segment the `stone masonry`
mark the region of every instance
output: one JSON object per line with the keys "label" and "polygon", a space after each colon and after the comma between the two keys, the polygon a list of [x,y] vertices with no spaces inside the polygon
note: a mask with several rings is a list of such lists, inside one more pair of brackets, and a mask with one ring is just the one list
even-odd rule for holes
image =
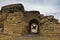
{"label": "stone masonry", "polygon": [[12,5],[7,5],[2,7],[0,11],[0,32],[11,34],[18,34],[23,35],[30,34],[30,30],[31,30],[30,26],[32,23],[36,23],[38,26],[38,33],[36,33],[42,36],[50,36],[60,34],[60,24],[57,19],[53,18],[55,17],[51,15],[49,16],[44,16],[42,13],[41,15],[39,11],[31,10],[33,11],[25,11],[24,6],[21,4],[10,4]]}

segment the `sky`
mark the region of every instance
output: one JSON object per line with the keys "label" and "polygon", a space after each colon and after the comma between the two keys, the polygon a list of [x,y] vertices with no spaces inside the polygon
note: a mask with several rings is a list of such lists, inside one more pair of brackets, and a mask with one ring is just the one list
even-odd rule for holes
{"label": "sky", "polygon": [[60,21],[60,0],[0,0],[0,10],[2,6],[11,4],[22,3],[24,6],[25,10],[29,11],[34,10],[36,10],[40,12],[40,14],[48,15],[52,15],[57,19]]}

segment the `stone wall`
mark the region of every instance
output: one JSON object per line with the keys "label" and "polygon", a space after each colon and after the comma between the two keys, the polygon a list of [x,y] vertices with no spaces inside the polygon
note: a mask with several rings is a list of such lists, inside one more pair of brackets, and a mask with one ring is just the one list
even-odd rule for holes
{"label": "stone wall", "polygon": [[8,15],[7,19],[4,23],[4,32],[7,33],[11,33],[14,34],[12,33],[24,34],[24,31],[26,34],[26,25],[25,27],[26,23],[25,24],[24,19],[23,12],[16,12],[12,13],[9,13],[9,17]]}
{"label": "stone wall", "polygon": [[1,8],[1,12],[11,13],[15,12],[24,11],[24,8],[22,4],[11,4],[13,5],[8,5],[4,6]]}
{"label": "stone wall", "polygon": [[[57,19],[53,18],[55,17],[51,15],[49,16],[44,16],[42,13],[41,15],[39,11],[25,11],[23,5],[19,4],[12,4],[14,5],[3,6],[0,13],[0,28],[3,28],[3,32],[6,33],[11,34],[15,34],[13,33],[24,35],[25,34],[29,34],[29,28],[30,30],[29,26],[29,22],[33,19],[36,19],[38,21],[39,25],[39,33],[37,33],[43,36],[50,36],[60,34],[60,24]],[[7,12],[9,11],[14,11],[12,12]],[[17,7],[17,8],[16,9],[16,7]],[[16,12],[16,10],[17,10],[17,11]]]}
{"label": "stone wall", "polygon": [[[59,24],[58,20],[51,16],[52,17],[48,17],[44,19],[44,17],[41,21],[41,25],[40,30],[40,34],[44,36],[55,36],[59,34],[60,34],[60,22]],[[52,20],[53,19],[55,20]]]}

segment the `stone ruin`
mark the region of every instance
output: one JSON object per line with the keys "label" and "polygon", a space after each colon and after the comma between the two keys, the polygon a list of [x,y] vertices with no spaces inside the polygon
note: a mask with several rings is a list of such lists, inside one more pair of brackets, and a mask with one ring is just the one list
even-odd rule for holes
{"label": "stone ruin", "polygon": [[44,16],[42,13],[41,15],[39,11],[32,10],[34,11],[25,11],[24,6],[21,4],[10,4],[12,5],[7,5],[2,7],[0,13],[0,32],[4,33],[13,34],[18,34],[22,35],[31,34],[37,34],[41,36],[49,36],[56,35],[60,34],[60,24],[57,19],[53,18],[55,17],[51,15],[49,16]]}
{"label": "stone ruin", "polygon": [[24,9],[23,5],[19,4],[15,4],[13,5],[3,6],[1,10],[1,12],[7,12],[11,13],[15,12],[24,11]]}

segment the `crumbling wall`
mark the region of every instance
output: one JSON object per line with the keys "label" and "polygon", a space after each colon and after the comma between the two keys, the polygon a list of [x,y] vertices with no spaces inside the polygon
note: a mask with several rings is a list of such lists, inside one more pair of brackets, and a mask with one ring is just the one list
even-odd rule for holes
{"label": "crumbling wall", "polygon": [[57,19],[56,20],[53,16],[49,16],[47,17],[45,16],[42,20],[41,18],[41,23],[40,34],[44,36],[55,36],[59,34],[60,34],[60,24]]}
{"label": "crumbling wall", "polygon": [[55,35],[60,34],[60,24],[57,19],[53,18],[55,17],[51,15],[49,16],[45,16],[41,14],[39,13],[41,12],[35,11],[25,11],[23,5],[21,4],[15,4],[11,5],[3,6],[0,12],[0,28],[3,28],[4,33],[14,34],[15,33],[23,35],[24,34],[28,34],[29,28],[29,21],[33,19],[36,19],[39,23],[39,34],[43,36]]}
{"label": "crumbling wall", "polygon": [[1,11],[0,18],[0,31],[1,33],[4,32],[4,21],[7,19],[8,13],[2,13]]}
{"label": "crumbling wall", "polygon": [[3,31],[3,26],[4,28],[3,21],[3,17],[0,11],[0,33],[4,32]]}
{"label": "crumbling wall", "polygon": [[15,12],[24,11],[24,8],[22,4],[11,4],[13,5],[8,5],[4,6],[1,8],[1,12],[11,13]]}
{"label": "crumbling wall", "polygon": [[8,16],[6,21],[4,23],[4,32],[6,33],[13,34],[14,33],[23,34],[27,33],[26,30],[26,25],[25,27],[26,23],[25,24],[24,19],[23,12],[15,12],[13,13],[9,13],[9,16]]}

